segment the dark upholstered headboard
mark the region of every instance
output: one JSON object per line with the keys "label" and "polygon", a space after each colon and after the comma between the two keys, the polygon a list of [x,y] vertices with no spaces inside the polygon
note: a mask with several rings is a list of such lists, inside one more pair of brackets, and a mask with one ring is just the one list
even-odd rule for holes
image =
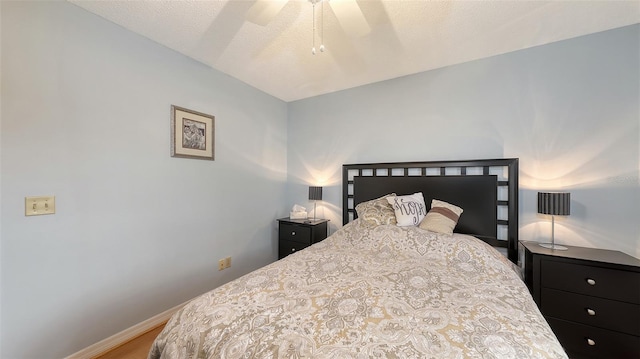
{"label": "dark upholstered headboard", "polygon": [[380,197],[394,192],[398,195],[404,195],[422,191],[428,209],[433,198],[454,204],[464,209],[457,226],[455,232],[473,235],[496,247],[506,248],[508,257],[512,262],[517,263],[518,233],[518,158],[505,159],[454,161],[412,162],[343,165],[343,223],[345,224],[358,217],[355,208],[359,203]]}

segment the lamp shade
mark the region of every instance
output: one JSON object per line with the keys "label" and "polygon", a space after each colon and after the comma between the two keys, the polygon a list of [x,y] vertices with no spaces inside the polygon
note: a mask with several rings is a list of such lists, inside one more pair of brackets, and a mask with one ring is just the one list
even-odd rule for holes
{"label": "lamp shade", "polygon": [[538,213],[542,214],[557,215],[570,215],[570,193],[554,192],[538,192]]}
{"label": "lamp shade", "polygon": [[322,187],[309,186],[309,200],[322,200]]}

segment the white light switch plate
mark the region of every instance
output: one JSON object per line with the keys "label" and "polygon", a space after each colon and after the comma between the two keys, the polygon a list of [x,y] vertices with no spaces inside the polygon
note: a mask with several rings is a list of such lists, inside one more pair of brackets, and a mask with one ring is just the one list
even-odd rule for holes
{"label": "white light switch plate", "polygon": [[30,216],[50,214],[55,214],[55,196],[39,196],[37,197],[25,197],[25,216]]}

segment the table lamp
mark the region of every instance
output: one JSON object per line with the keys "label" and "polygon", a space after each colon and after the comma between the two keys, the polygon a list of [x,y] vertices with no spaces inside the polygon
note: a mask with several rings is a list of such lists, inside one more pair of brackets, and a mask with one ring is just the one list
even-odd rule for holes
{"label": "table lamp", "polygon": [[314,186],[310,186],[309,189],[309,200],[313,200],[314,202],[314,209],[313,219],[315,222],[316,218],[316,203],[318,200],[322,200],[322,187]]}
{"label": "table lamp", "polygon": [[554,235],[554,216],[558,215],[562,215],[566,216],[570,214],[570,193],[554,192],[538,192],[538,213],[551,215],[552,221],[552,230],[551,243],[540,243],[539,245],[543,247],[555,250],[567,250],[567,247],[555,244]]}

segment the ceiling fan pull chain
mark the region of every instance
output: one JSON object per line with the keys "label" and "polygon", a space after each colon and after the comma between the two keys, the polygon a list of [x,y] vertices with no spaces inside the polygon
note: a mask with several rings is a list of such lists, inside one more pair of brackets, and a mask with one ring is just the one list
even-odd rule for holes
{"label": "ceiling fan pull chain", "polygon": [[316,3],[312,1],[312,44],[313,45],[312,50],[312,54],[314,55],[316,54],[315,41],[315,5]]}
{"label": "ceiling fan pull chain", "polygon": [[319,0],[321,1],[321,30],[320,28],[321,34],[321,38],[320,52],[324,52],[325,48],[324,43],[324,2],[323,0]]}

